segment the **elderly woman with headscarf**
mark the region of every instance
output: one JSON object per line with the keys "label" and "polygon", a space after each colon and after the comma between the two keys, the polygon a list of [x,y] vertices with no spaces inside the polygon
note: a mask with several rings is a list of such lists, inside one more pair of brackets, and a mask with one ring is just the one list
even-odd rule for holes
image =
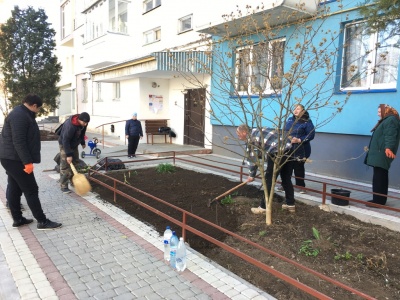
{"label": "elderly woman with headscarf", "polygon": [[373,194],[373,200],[367,201],[375,204],[386,205],[387,197],[383,195],[387,195],[389,182],[388,176],[388,172],[392,162],[396,156],[396,153],[398,149],[400,138],[400,120],[398,112],[392,107],[388,105],[382,104],[378,108],[378,116],[381,118],[371,131],[373,133],[370,141],[369,148],[364,163],[369,166],[373,166],[373,178],[372,185],[373,193],[378,193],[382,195]]}

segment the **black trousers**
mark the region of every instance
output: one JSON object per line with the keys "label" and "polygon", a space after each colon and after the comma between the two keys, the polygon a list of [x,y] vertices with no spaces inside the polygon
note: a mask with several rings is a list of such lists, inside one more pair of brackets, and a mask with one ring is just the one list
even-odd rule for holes
{"label": "black trousers", "polygon": [[[388,191],[389,180],[388,179],[388,170],[378,167],[373,167],[373,180],[372,184],[373,192],[382,194],[387,195]],[[378,204],[385,205],[388,197],[376,195],[373,195],[373,202]]]}
{"label": "black trousers", "polygon": [[299,161],[295,160],[294,162],[293,160],[293,168],[295,177],[299,177],[300,178],[295,178],[295,182],[297,186],[300,186],[305,187],[305,180],[304,182],[305,174],[305,162],[303,161]]}
{"label": "black trousers", "polygon": [[[285,192],[286,204],[291,205],[295,204],[294,194],[294,190],[291,178],[293,171],[293,166],[294,162],[289,159],[282,167],[279,172],[282,182],[282,186]],[[274,162],[270,156],[268,156],[267,163],[267,167],[265,173],[266,180],[268,192],[271,191],[272,182],[273,174]],[[260,203],[260,207],[265,209],[266,207],[265,201],[265,197],[263,197]]]}
{"label": "black trousers", "polygon": [[128,156],[135,155],[139,142],[140,138],[139,134],[138,136],[129,136],[128,139]]}
{"label": "black trousers", "polygon": [[8,176],[8,183],[6,195],[8,201],[11,214],[14,220],[18,221],[22,218],[21,203],[22,192],[24,194],[28,205],[35,219],[39,222],[46,222],[46,216],[43,211],[41,205],[38,194],[38,186],[33,171],[30,175],[23,171],[24,165],[19,161],[5,159],[1,159],[1,163],[5,170]]}

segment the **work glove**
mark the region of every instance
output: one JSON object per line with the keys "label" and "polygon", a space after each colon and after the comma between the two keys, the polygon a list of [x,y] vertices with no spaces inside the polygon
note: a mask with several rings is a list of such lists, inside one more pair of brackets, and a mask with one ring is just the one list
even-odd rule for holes
{"label": "work glove", "polygon": [[394,159],[396,156],[389,148],[386,148],[385,153],[388,158]]}
{"label": "work glove", "polygon": [[33,163],[29,163],[31,164],[25,164],[24,172],[28,173],[26,174],[31,174],[33,172],[34,166],[33,168]]}

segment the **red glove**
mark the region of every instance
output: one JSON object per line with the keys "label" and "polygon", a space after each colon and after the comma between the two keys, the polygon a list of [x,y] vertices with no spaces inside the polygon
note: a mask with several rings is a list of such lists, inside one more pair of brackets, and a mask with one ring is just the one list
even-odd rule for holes
{"label": "red glove", "polygon": [[397,156],[388,148],[386,148],[385,151],[386,156],[389,158],[393,159]]}
{"label": "red glove", "polygon": [[31,174],[33,172],[34,166],[33,168],[33,163],[29,163],[31,164],[26,164],[24,170],[24,172],[28,173],[26,174]]}

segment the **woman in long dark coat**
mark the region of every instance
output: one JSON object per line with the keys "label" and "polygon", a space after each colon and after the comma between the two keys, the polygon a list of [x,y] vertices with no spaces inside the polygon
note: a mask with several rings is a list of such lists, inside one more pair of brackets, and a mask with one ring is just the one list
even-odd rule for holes
{"label": "woman in long dark coat", "polygon": [[[381,118],[372,130],[373,133],[370,142],[368,151],[364,162],[365,164],[373,167],[373,179],[372,184],[373,192],[385,195],[387,195],[389,183],[388,172],[392,162],[396,156],[400,139],[400,120],[398,112],[392,107],[388,105],[381,104],[378,109],[378,116]],[[387,197],[373,194],[373,199],[368,202],[377,203],[375,204],[386,205]]]}

